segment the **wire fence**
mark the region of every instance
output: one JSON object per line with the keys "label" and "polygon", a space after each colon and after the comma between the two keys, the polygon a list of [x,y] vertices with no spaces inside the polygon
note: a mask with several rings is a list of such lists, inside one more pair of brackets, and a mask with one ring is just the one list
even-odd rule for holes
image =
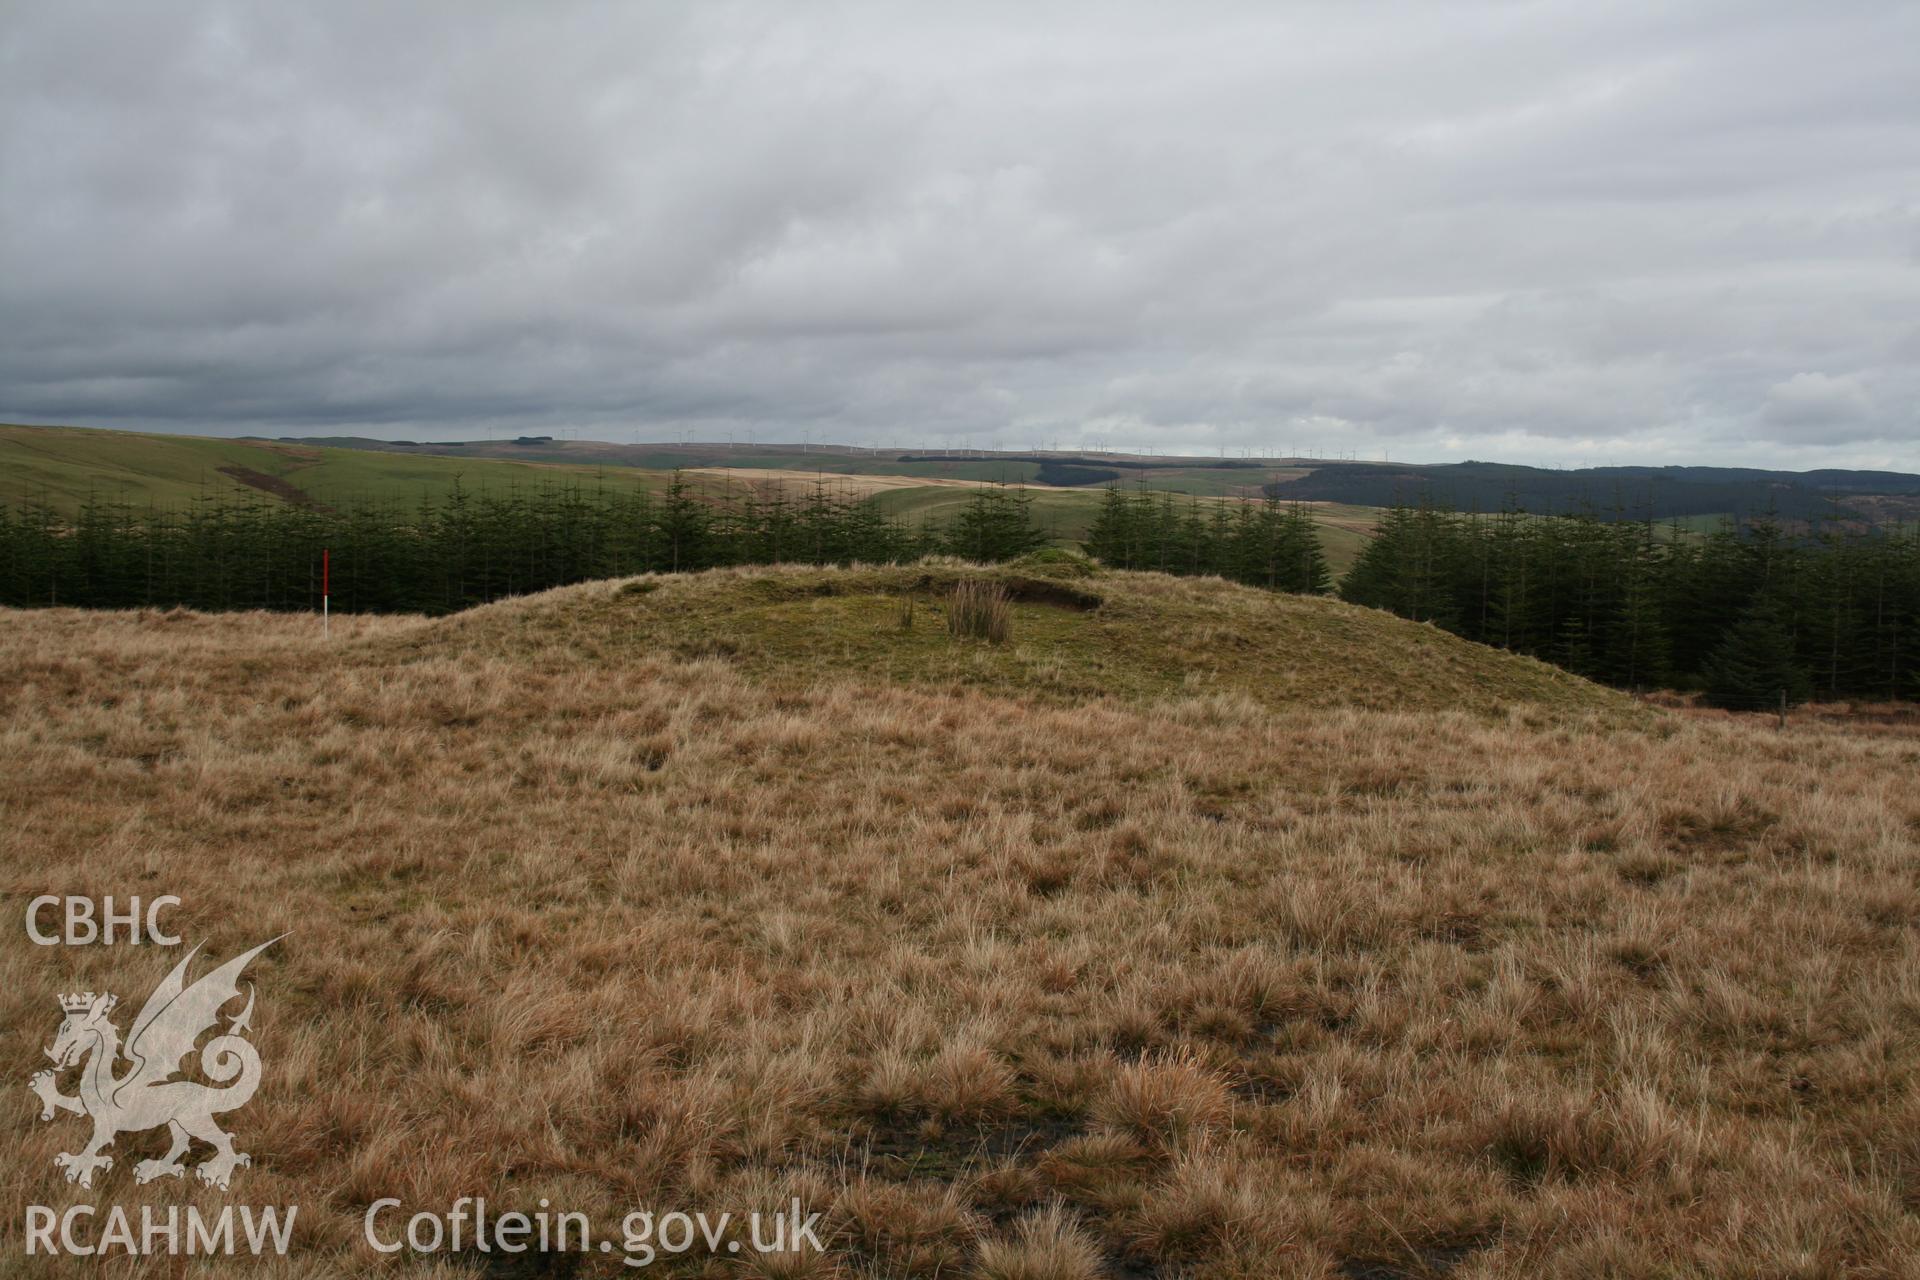
{"label": "wire fence", "polygon": [[1663,690],[1638,691],[1635,695],[1642,703],[1667,709],[1708,716],[1771,716],[1777,723],[1814,722],[1920,728],[1920,703],[1902,701],[1850,700],[1793,702],[1783,691],[1770,697],[1723,699],[1718,704],[1709,704],[1701,694]]}

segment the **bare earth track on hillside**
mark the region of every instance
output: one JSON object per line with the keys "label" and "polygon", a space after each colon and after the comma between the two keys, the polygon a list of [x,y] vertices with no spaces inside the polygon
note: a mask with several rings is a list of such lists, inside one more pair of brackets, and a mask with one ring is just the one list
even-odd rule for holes
{"label": "bare earth track on hillside", "polygon": [[237,464],[218,466],[218,471],[251,488],[270,494],[294,506],[309,509],[321,509],[323,505],[295,484],[281,477],[271,476]]}

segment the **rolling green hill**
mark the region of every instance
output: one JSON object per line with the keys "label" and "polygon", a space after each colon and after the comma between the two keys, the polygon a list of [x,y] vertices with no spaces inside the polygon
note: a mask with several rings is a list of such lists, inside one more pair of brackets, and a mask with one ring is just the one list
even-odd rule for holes
{"label": "rolling green hill", "polygon": [[1828,470],[1793,472],[1735,468],[1615,466],[1556,471],[1532,467],[1478,462],[1415,466],[1334,461],[1267,485],[1267,491],[1280,498],[1387,506],[1425,501],[1464,512],[1517,508],[1544,515],[1589,512],[1600,518],[1678,520],[1709,529],[1725,518],[1773,517],[1796,522],[1831,520],[1893,524],[1920,518],[1920,475],[1884,471]]}
{"label": "rolling green hill", "polygon": [[457,483],[468,488],[532,488],[555,483],[591,483],[656,488],[666,483],[663,474],[634,468],[399,454],[286,442],[161,435],[89,429],[0,424],[0,503],[41,502],[70,513],[92,499],[177,509],[205,497],[265,496],[284,502],[325,504],[350,498],[413,500],[446,494]]}
{"label": "rolling green hill", "polygon": [[1263,484],[1288,481],[1307,472],[1292,464],[1230,459],[976,452],[943,454],[829,445],[751,444],[628,444],[537,436],[495,440],[454,442],[395,442],[356,437],[302,438],[283,442],[418,456],[435,454],[472,458],[629,466],[658,470],[741,469],[792,471],[799,474],[906,477],[935,481],[965,481],[1095,489],[1108,482],[1144,482],[1155,490],[1196,495],[1258,497]]}
{"label": "rolling green hill", "polygon": [[[997,458],[923,456],[819,446],[803,451],[786,446],[628,445],[543,438],[417,445],[352,437],[264,440],[147,434],[86,428],[0,425],[0,503],[43,503],[70,514],[91,500],[178,509],[207,498],[265,498],[289,503],[327,505],[365,499],[411,502],[443,496],[458,484],[469,490],[527,489],[562,483],[664,489],[673,470],[685,470],[693,491],[719,501],[774,484],[801,493],[822,482],[840,498],[870,497],[880,509],[910,524],[944,525],[979,484],[1010,483],[1031,485],[1036,519],[1058,545],[1077,546],[1086,538],[1101,502],[1101,483],[1053,487],[1038,481],[1044,472],[1075,480],[1104,468],[1123,482],[1208,500],[1257,496],[1262,482],[1298,471],[1203,460],[1094,459],[1069,467],[1016,455]],[[1371,534],[1377,510],[1327,502],[1315,506],[1328,562],[1336,575],[1346,572]]]}

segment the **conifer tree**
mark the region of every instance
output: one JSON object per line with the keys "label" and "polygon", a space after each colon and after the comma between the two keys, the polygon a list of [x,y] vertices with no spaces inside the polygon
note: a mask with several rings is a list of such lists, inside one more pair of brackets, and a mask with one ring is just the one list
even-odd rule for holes
{"label": "conifer tree", "polygon": [[989,489],[975,489],[947,532],[944,545],[950,553],[980,562],[994,562],[1012,559],[1045,545],[1047,536],[1032,522],[1031,497],[1024,489],[1009,490],[1002,485]]}
{"label": "conifer tree", "polygon": [[1734,710],[1753,710],[1802,703],[1811,695],[1811,681],[1795,652],[1792,632],[1783,609],[1771,599],[1764,599],[1749,608],[1729,630],[1707,662],[1705,672],[1705,698],[1711,705]]}
{"label": "conifer tree", "polygon": [[1105,486],[1100,510],[1090,528],[1085,548],[1090,556],[1108,566],[1121,569],[1134,569],[1132,529],[1133,520],[1132,505],[1128,496],[1116,483]]}

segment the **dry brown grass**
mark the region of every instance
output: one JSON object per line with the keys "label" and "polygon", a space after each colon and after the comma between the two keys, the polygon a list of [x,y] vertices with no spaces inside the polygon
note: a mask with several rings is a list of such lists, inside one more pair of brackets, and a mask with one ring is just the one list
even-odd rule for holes
{"label": "dry brown grass", "polygon": [[[378,1258],[357,1244],[362,1207],[382,1194],[428,1208],[480,1193],[501,1208],[547,1198],[611,1223],[636,1205],[737,1210],[799,1198],[829,1214],[834,1256],[791,1268],[689,1260],[658,1272],[879,1277],[1897,1276],[1920,1254],[1920,738],[1812,720],[1791,724],[1659,716],[1640,728],[1524,709],[1499,716],[1264,706],[1241,694],[1066,705],[837,674],[775,681],[721,658],[628,647],[584,661],[581,635],[527,630],[510,650],[441,641],[476,624],[339,620],[329,648],[304,618],[0,613],[0,784],[7,893],[180,894],[179,929],[220,956],[291,930],[256,966],[264,1087],[231,1124],[255,1158],[234,1198],[300,1205],[298,1259],[248,1273],[311,1276],[430,1267]],[[151,948],[38,949],[14,925],[0,951],[0,1014],[23,1082],[71,987],[142,997],[175,957]],[[135,1139],[95,1194],[67,1188],[51,1165],[79,1122],[42,1125],[24,1084],[3,1103],[14,1145],[0,1181],[0,1253],[19,1274],[22,1204],[220,1202],[212,1193],[130,1183]],[[84,1259],[45,1273],[100,1274]],[[579,1274],[621,1271],[596,1255]]]}
{"label": "dry brown grass", "polygon": [[785,490],[791,496],[805,496],[821,485],[829,485],[837,493],[865,498],[886,491],[914,488],[943,488],[966,489],[1000,487],[992,481],[906,475],[803,471],[748,467],[699,467],[685,469],[684,475],[733,484],[744,483],[766,492]]}

